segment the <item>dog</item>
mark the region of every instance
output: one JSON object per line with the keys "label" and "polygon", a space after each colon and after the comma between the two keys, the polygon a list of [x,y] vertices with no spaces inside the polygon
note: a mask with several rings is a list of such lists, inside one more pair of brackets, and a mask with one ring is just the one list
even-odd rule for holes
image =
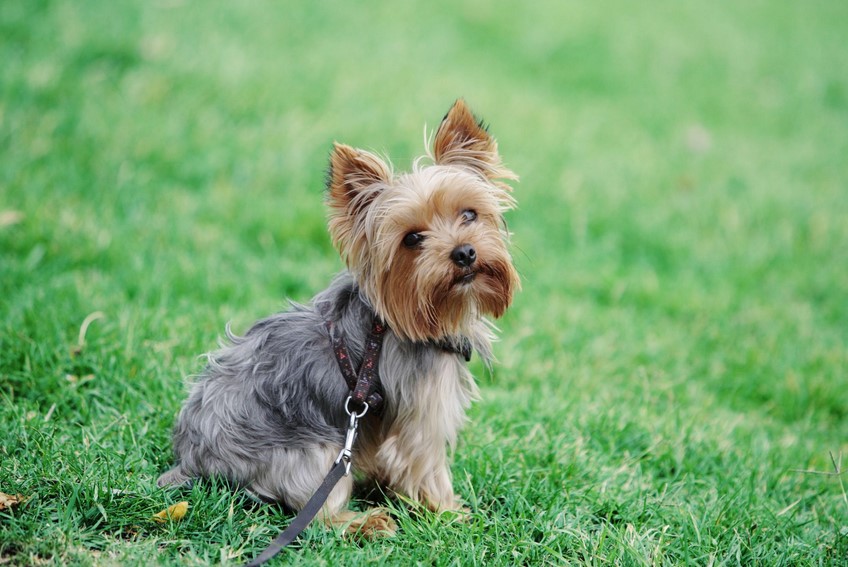
{"label": "dog", "polygon": [[[379,393],[383,400],[382,409],[363,416],[353,451],[353,472],[435,512],[463,510],[463,504],[453,491],[450,458],[468,407],[478,396],[478,388],[466,365],[472,349],[489,365],[495,329],[488,319],[504,315],[521,283],[508,249],[509,237],[503,213],[516,206],[509,183],[518,177],[501,162],[496,141],[460,98],[443,118],[425,155],[414,161],[411,172],[398,174],[376,154],[335,142],[330,159],[326,194],[331,238],[347,267],[308,306],[292,304],[290,309],[255,323],[244,336],[234,336],[227,327],[228,344],[208,355],[208,363],[179,413],[173,436],[176,465],[158,479],[158,486],[184,485],[198,477],[222,476],[260,498],[300,511],[318,487],[342,449],[348,420],[343,410],[352,390],[343,378],[332,344],[334,332],[343,336],[353,363],[361,364],[366,340],[375,320],[385,327],[379,359]],[[348,508],[354,476],[348,475],[332,490],[320,514],[325,523],[367,535],[393,534],[397,525],[383,507],[357,513]]]}

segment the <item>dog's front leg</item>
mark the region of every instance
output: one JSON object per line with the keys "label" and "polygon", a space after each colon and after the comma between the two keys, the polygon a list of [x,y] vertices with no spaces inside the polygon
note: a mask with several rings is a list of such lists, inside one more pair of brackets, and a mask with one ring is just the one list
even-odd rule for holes
{"label": "dog's front leg", "polygon": [[421,503],[434,511],[460,510],[462,506],[460,499],[454,494],[448,452],[455,444],[459,430],[465,421],[465,410],[477,392],[467,371],[452,357],[446,356],[417,384],[414,399],[400,408],[377,452],[376,459],[380,470],[379,475],[392,490]]}
{"label": "dog's front leg", "polygon": [[461,507],[453,491],[451,471],[448,464],[446,444],[443,438],[427,438],[412,424],[406,423],[401,427],[395,428],[382,445],[377,455],[380,464],[381,474],[389,489],[424,505],[432,511],[456,510]]}

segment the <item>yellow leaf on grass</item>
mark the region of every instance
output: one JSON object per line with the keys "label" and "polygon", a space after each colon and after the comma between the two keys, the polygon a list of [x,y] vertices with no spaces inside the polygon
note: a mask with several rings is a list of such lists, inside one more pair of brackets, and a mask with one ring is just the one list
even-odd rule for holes
{"label": "yellow leaf on grass", "polygon": [[20,494],[12,495],[0,492],[0,510],[10,509],[22,503],[26,499]]}
{"label": "yellow leaf on grass", "polygon": [[187,512],[189,505],[187,501],[183,501],[170,506],[159,512],[152,517],[153,520],[160,523],[164,523],[168,520],[177,521],[181,520]]}

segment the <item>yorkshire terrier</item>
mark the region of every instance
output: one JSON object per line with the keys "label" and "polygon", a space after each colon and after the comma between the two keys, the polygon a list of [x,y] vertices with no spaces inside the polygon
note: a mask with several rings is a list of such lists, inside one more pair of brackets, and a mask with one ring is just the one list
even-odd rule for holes
{"label": "yorkshire terrier", "polygon": [[[353,364],[360,364],[372,321],[380,320],[386,329],[378,362],[382,412],[369,412],[362,420],[353,453],[353,469],[357,474],[434,511],[461,511],[463,505],[453,489],[449,458],[470,403],[478,397],[478,388],[466,365],[472,348],[489,364],[493,327],[485,318],[503,316],[520,284],[507,247],[509,237],[503,214],[515,205],[508,182],[518,177],[502,163],[494,140],[461,99],[445,115],[425,156],[414,161],[411,173],[397,173],[376,154],[335,143],[326,180],[330,235],[347,268],[307,306],[297,305],[254,324],[242,338],[227,331],[229,345],[208,355],[208,364],[178,416],[173,437],[176,465],[158,479],[159,486],[187,484],[194,477],[222,476],[263,500],[278,502],[296,511],[304,507],[340,454],[348,421],[343,409],[350,392],[331,345],[333,331],[344,335]],[[348,509],[354,481],[351,474],[340,481],[324,505],[321,516],[326,523],[372,535],[394,531],[395,523],[382,507],[359,514]]]}

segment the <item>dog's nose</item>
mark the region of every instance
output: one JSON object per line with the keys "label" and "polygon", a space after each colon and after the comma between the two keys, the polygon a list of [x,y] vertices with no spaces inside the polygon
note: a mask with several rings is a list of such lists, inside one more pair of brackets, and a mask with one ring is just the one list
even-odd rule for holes
{"label": "dog's nose", "polygon": [[463,244],[453,249],[450,256],[452,260],[457,266],[465,268],[470,267],[476,260],[476,250],[469,244]]}

